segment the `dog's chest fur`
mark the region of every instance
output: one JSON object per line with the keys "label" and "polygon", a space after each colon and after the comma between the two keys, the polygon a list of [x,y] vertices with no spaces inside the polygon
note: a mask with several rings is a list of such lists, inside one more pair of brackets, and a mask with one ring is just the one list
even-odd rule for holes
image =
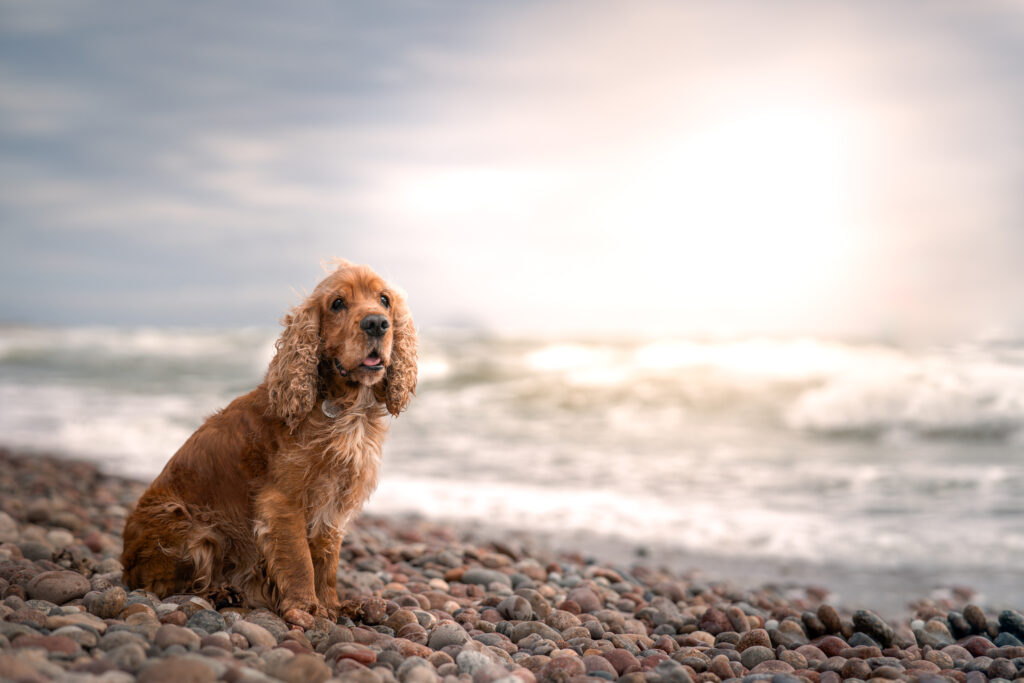
{"label": "dog's chest fur", "polygon": [[310,538],[340,533],[359,510],[376,487],[381,460],[382,447],[387,433],[386,411],[375,399],[371,388],[362,387],[355,403],[350,407],[343,408],[336,417],[329,417],[319,410],[310,418],[307,434],[300,449],[301,455],[290,463],[292,472],[301,476],[300,494],[306,512],[307,532]]}

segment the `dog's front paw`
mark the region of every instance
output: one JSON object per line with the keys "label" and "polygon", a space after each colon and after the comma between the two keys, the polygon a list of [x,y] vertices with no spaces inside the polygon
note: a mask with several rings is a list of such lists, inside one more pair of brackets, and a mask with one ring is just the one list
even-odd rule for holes
{"label": "dog's front paw", "polygon": [[314,623],[314,619],[313,615],[318,611],[319,604],[315,598],[304,600],[298,599],[283,600],[280,606],[281,614],[284,620],[291,625],[296,626],[307,630],[313,627]]}
{"label": "dog's front paw", "polygon": [[336,623],[341,612],[341,606],[340,602],[336,596],[325,596],[320,602],[319,609],[316,615],[322,617]]}
{"label": "dog's front paw", "polygon": [[290,608],[283,612],[282,617],[287,623],[293,627],[298,627],[304,630],[310,630],[315,624],[314,616],[308,611],[297,608]]}

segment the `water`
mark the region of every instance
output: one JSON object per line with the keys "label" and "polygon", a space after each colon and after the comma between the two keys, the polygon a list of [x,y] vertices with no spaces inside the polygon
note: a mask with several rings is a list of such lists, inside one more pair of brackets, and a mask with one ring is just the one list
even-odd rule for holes
{"label": "water", "polygon": [[[978,344],[922,350],[811,339],[664,340],[641,342],[563,342],[503,339],[439,330],[422,336],[419,394],[408,412],[393,422],[381,482],[367,509],[382,514],[415,513],[442,520],[574,537],[601,536],[627,554],[637,548],[655,549],[732,568],[797,563],[812,576],[823,565],[865,575],[892,573],[967,582],[995,592],[993,600],[1024,598],[1014,576],[1024,557],[1024,344]],[[207,415],[259,382],[271,356],[277,330],[42,329],[0,328],[0,444],[93,459],[112,472],[148,480]]]}

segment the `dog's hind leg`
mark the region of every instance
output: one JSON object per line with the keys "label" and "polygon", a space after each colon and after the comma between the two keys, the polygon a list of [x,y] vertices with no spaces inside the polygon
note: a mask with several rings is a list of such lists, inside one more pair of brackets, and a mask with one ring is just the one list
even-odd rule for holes
{"label": "dog's hind leg", "polygon": [[143,588],[163,597],[176,593],[203,592],[210,588],[220,560],[219,536],[214,529],[207,512],[196,513],[177,500],[151,495],[142,499],[127,521],[124,534],[124,550],[122,556],[125,583],[132,588]]}

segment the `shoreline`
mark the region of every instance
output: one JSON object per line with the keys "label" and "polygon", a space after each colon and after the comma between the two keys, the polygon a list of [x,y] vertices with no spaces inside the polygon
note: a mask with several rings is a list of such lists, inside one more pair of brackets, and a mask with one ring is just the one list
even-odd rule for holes
{"label": "shoreline", "polygon": [[[127,589],[120,581],[120,531],[127,512],[146,484],[105,474],[93,463],[0,450],[0,676],[17,680],[158,681],[193,676],[195,680],[265,681],[269,680],[460,681],[622,680],[709,683],[743,679],[749,683],[780,675],[788,682],[828,683],[873,677],[971,682],[978,678],[1024,678],[1024,617],[1018,611],[985,612],[967,588],[920,596],[911,607],[895,606],[880,612],[833,593],[828,570],[725,561],[728,566],[691,555],[677,556],[649,547],[644,557],[606,537],[558,539],[479,526],[467,528],[420,519],[361,516],[342,547],[337,583],[345,614],[335,623],[318,617],[307,630],[292,630],[270,611],[215,606],[196,596],[159,597]],[[888,599],[874,577],[862,577],[883,606]],[[900,579],[910,586],[922,578],[911,574]],[[746,573],[754,584],[738,581]]]}
{"label": "shoreline", "polygon": [[[528,554],[542,553],[549,558],[570,555],[624,569],[636,563],[664,568],[692,580],[731,583],[744,590],[770,586],[781,590],[813,587],[837,606],[848,610],[869,609],[886,618],[897,619],[922,600],[949,599],[956,594],[992,611],[1024,607],[1024,584],[1016,572],[983,567],[950,569],[942,566],[853,566],[841,563],[822,564],[802,559],[761,556],[734,556],[687,550],[670,544],[635,543],[614,534],[575,530],[565,533],[514,528],[485,522],[472,524],[463,520],[433,519],[420,515],[369,513],[363,511],[358,519],[380,521],[395,525],[429,525],[449,530],[461,539],[478,544],[492,543],[494,539],[515,539]],[[144,490],[149,481],[108,473],[101,464],[74,456],[10,448],[0,445],[0,450],[20,458],[39,458],[73,463],[95,468],[100,475]]]}

